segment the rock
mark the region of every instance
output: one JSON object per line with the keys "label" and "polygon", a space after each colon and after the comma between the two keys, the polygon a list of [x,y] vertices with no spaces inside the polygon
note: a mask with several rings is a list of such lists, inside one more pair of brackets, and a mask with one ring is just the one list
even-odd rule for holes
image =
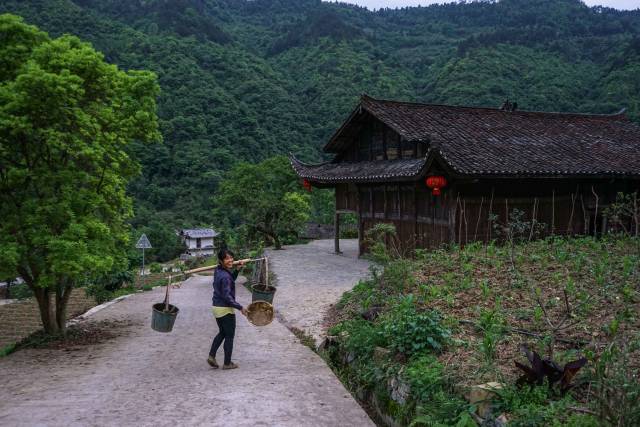
{"label": "rock", "polygon": [[391,399],[397,403],[402,405],[405,404],[410,395],[410,385],[401,378],[397,376],[392,376],[388,381],[388,387],[390,394]]}
{"label": "rock", "polygon": [[502,413],[499,417],[496,418],[495,423],[496,427],[506,427],[508,423],[508,420],[506,414]]}
{"label": "rock", "polygon": [[469,399],[470,403],[476,405],[477,409],[477,413],[480,417],[485,418],[491,414],[492,401],[497,397],[496,391],[503,389],[503,384],[496,382],[490,382],[484,384],[473,386],[470,392]]}
{"label": "rock", "polygon": [[350,352],[346,354],[344,360],[346,364],[351,364],[355,359],[355,353],[351,352]]}

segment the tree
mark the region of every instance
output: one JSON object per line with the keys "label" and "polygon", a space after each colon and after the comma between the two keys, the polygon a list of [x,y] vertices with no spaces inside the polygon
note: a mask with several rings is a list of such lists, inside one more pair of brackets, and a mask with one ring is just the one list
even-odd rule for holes
{"label": "tree", "polygon": [[240,163],[233,167],[221,183],[217,193],[214,198],[216,203],[216,213],[218,217],[224,217],[233,227],[245,224],[253,230],[263,235],[268,241],[272,241],[276,249],[281,249],[283,238],[297,234],[309,217],[310,209],[309,196],[301,192],[298,180],[285,156],[277,156],[265,160],[258,164]]}
{"label": "tree", "polygon": [[153,73],[133,71],[125,72],[110,64],[88,44],[71,35],[52,39],[35,27],[24,24],[20,17],[0,14],[0,106],[0,268],[0,277],[21,276],[37,298],[44,330],[49,334],[65,332],[66,309],[73,287],[93,277],[98,277],[124,264],[129,227],[125,221],[132,215],[132,204],[125,191],[128,180],[139,173],[139,164],[125,151],[132,140],[149,142],[160,139],[156,114],[156,99],[160,89]]}

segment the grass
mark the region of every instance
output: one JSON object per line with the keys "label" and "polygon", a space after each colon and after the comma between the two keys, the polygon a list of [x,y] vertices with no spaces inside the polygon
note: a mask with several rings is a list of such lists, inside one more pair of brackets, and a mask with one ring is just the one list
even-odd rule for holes
{"label": "grass", "polygon": [[[640,406],[629,390],[626,395],[597,394],[597,384],[604,382],[611,388],[611,379],[602,376],[613,368],[595,369],[608,347],[624,348],[626,380],[620,380],[619,389],[639,390],[640,347],[625,344],[640,339],[640,241],[629,237],[607,236],[602,238],[551,238],[510,246],[471,244],[464,248],[453,247],[437,251],[421,251],[415,259],[386,259],[372,280],[360,282],[339,301],[331,333],[341,338],[328,359],[351,389],[382,392],[379,384],[387,384],[394,372],[410,372],[417,357],[434,357],[437,363],[424,380],[414,381],[409,405],[400,411],[392,405],[402,424],[429,425],[462,422],[468,409],[457,404],[458,421],[438,415],[438,409],[429,404],[447,395],[445,402],[459,401],[473,385],[494,381],[505,383],[510,394],[502,396],[498,410],[507,413],[511,425],[588,425],[607,424],[598,412],[604,398],[610,407],[626,404],[627,421],[638,414]],[[575,380],[576,386],[562,399],[543,386],[528,391],[514,386],[521,373],[514,365],[514,361],[525,362],[520,347],[523,343],[562,364],[585,355],[589,361]],[[418,323],[419,316],[435,311],[442,313],[442,322]],[[434,339],[448,329],[451,335],[437,347],[430,346],[427,338]],[[407,297],[412,299],[414,308],[405,308],[399,318],[392,315]],[[376,347],[384,347],[390,354],[384,363],[375,360]],[[388,337],[383,334],[384,330],[393,331]],[[619,425],[634,425],[626,421]],[[636,386],[628,388],[629,381]]]}
{"label": "grass", "polygon": [[12,353],[16,350],[16,343],[12,343],[10,344],[3,346],[5,347],[0,348],[0,358],[3,357],[5,357]]}

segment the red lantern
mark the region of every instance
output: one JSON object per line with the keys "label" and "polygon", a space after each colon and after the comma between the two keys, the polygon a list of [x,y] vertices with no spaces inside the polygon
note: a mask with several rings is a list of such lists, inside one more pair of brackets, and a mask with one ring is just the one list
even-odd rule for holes
{"label": "red lantern", "polygon": [[437,196],[441,194],[441,188],[446,187],[447,183],[446,179],[442,176],[428,176],[425,181],[427,186],[431,189],[434,196]]}
{"label": "red lantern", "polygon": [[310,182],[306,179],[304,179],[302,184],[305,189],[309,192],[313,191],[312,190],[312,186]]}

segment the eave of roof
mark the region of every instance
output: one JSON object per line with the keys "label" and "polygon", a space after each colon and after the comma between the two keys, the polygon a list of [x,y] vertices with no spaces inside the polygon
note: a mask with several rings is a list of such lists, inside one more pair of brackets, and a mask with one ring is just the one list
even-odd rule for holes
{"label": "eave of roof", "polygon": [[349,182],[359,183],[374,182],[401,181],[412,180],[421,174],[427,162],[426,158],[420,159],[386,160],[359,162],[325,163],[312,165],[301,162],[292,155],[288,158],[294,170],[299,177],[316,183],[325,184]]}

